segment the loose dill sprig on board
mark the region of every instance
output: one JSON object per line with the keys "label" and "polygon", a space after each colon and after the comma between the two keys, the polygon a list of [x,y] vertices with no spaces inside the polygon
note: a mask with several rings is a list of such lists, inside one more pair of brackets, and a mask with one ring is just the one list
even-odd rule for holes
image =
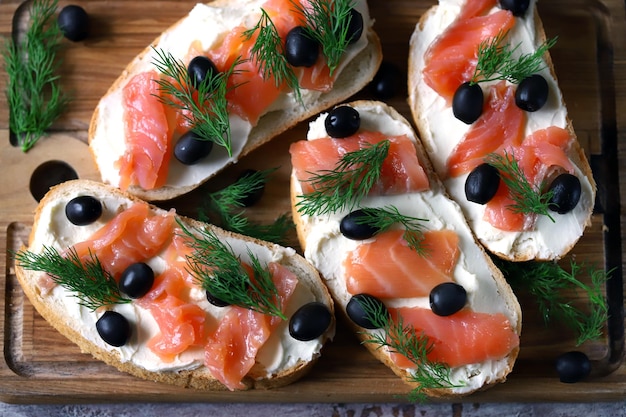
{"label": "loose dill sprig on board", "polygon": [[374,185],[379,180],[383,163],[388,154],[390,146],[390,140],[384,140],[375,144],[371,144],[355,151],[344,154],[332,170],[323,170],[312,175],[307,181],[313,188],[312,192],[301,195],[296,205],[298,212],[305,215],[321,215],[355,207],[369,192]]}
{"label": "loose dill sprig on board", "polygon": [[103,306],[118,304],[130,303],[132,300],[123,296],[120,292],[116,281],[110,273],[106,271],[95,254],[90,251],[90,258],[83,261],[72,246],[68,251],[67,256],[60,255],[58,251],[51,247],[44,246],[42,253],[38,254],[28,251],[16,252],[15,259],[23,269],[47,273],[55,283],[74,293],[79,300],[79,304],[93,311]]}
{"label": "loose dill sprig on board", "polygon": [[249,195],[264,187],[270,176],[276,169],[267,169],[269,170],[256,171],[249,175],[243,176],[232,184],[218,191],[208,194],[206,199],[199,209],[198,216],[201,221],[212,222],[211,213],[215,213],[220,221],[220,226],[226,230],[267,241],[283,245],[288,243],[287,235],[295,226],[289,214],[282,214],[270,224],[263,224],[251,221],[245,216],[243,200]]}
{"label": "loose dill sprig on board", "polygon": [[186,67],[182,61],[176,59],[172,54],[160,49],[153,48],[156,54],[153,63],[163,77],[153,80],[158,86],[159,95],[155,95],[162,103],[173,108],[181,110],[184,117],[198,136],[204,140],[209,140],[226,149],[229,156],[232,156],[231,131],[226,96],[228,91],[227,82],[229,77],[235,71],[235,67],[240,61],[236,60],[228,71],[207,74],[206,78],[195,89]]}
{"label": "loose dill sprig on board", "polygon": [[3,53],[5,70],[7,75],[6,95],[9,109],[9,125],[11,132],[16,135],[17,142],[23,152],[29,151],[45,134],[55,120],[62,114],[71,99],[62,92],[59,80],[57,53],[60,47],[63,36],[55,18],[58,1],[34,0],[30,10],[30,24],[23,38],[19,40],[5,40]]}
{"label": "loose dill sprig on board", "polygon": [[500,173],[500,177],[507,187],[509,191],[509,195],[515,203],[508,206],[513,212],[520,213],[529,214],[533,213],[547,216],[551,221],[555,221],[551,215],[549,209],[549,203],[553,195],[552,191],[543,192],[544,185],[543,183],[536,187],[531,184],[520,167],[514,155],[505,152],[503,156],[495,153],[487,155],[484,161],[496,168]]}
{"label": "loose dill sprig on board", "polygon": [[306,31],[312,39],[317,40],[322,47],[322,52],[326,58],[331,77],[338,65],[338,64],[350,41],[348,32],[352,16],[350,11],[354,6],[352,1],[348,0],[319,0],[310,2],[310,8],[304,7],[294,3],[294,7],[306,18]]}
{"label": "loose dill sprig on board", "polygon": [[404,215],[394,206],[386,206],[388,207],[377,208],[365,207],[360,209],[365,214],[356,218],[356,223],[369,226],[381,231],[387,230],[396,224],[400,224],[404,226],[405,230],[403,236],[409,247],[422,256],[428,256],[428,248],[424,243],[424,227],[423,223],[429,220]]}
{"label": "loose dill sprig on board", "polygon": [[187,257],[187,269],[202,288],[217,298],[227,303],[286,320],[281,308],[279,294],[269,271],[263,267],[257,257],[248,249],[252,278],[248,274],[239,257],[235,255],[231,247],[219,239],[215,233],[209,230],[195,228],[195,233],[180,222],[179,223],[192,251]]}
{"label": "loose dill sprig on board", "polygon": [[276,27],[265,10],[261,8],[261,17],[254,27],[244,32],[243,35],[248,41],[258,30],[258,35],[250,51],[251,57],[259,66],[264,79],[274,78],[276,87],[280,87],[285,82],[289,88],[293,90],[297,101],[303,105],[298,78],[293,69],[286,59],[283,41],[280,36]]}
{"label": "loose dill sprig on board", "polygon": [[[602,329],[608,318],[608,306],[602,290],[610,277],[611,271],[606,272],[591,265],[587,266],[570,260],[570,271],[566,270],[556,262],[534,262],[516,263],[495,259],[496,263],[512,286],[517,290],[525,290],[534,296],[540,312],[546,324],[559,320],[577,334],[576,344],[580,345],[585,342],[599,339],[602,335]],[[568,290],[578,290],[583,292],[588,300],[589,311],[583,311],[572,304],[571,300],[566,299],[562,292]],[[579,279],[581,273],[586,270],[590,281],[588,285]]]}
{"label": "loose dill sprig on board", "polygon": [[508,32],[500,32],[494,37],[482,42],[478,47],[477,64],[471,80],[474,83],[498,80],[506,80],[514,84],[518,84],[529,76],[542,70],[547,66],[543,59],[543,55],[552,47],[556,44],[557,37],[551,39],[544,42],[533,52],[515,57],[515,53],[522,44],[519,44],[512,48],[510,44],[503,44],[504,39],[508,36]]}
{"label": "loose dill sprig on board", "polygon": [[370,338],[362,342],[373,344],[380,348],[386,347],[390,352],[401,354],[417,366],[411,376],[410,381],[418,384],[409,394],[408,399],[413,402],[425,402],[428,398],[424,390],[433,389],[447,389],[463,387],[462,383],[455,383],[451,381],[450,367],[445,363],[428,360],[428,354],[433,350],[433,343],[423,332],[418,334],[415,329],[409,325],[405,326],[402,317],[398,315],[395,321],[391,319],[390,315],[384,306],[366,298],[357,300],[358,301],[372,324],[381,331],[362,333]]}

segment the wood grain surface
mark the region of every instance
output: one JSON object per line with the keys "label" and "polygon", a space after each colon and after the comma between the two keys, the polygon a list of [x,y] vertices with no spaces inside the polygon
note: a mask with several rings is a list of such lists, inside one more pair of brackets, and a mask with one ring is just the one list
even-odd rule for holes
{"label": "wood grain surface", "polygon": [[[10,145],[7,102],[3,93],[0,98],[0,300],[3,359],[0,365],[0,400],[13,403],[152,401],[278,402],[369,402],[402,401],[409,389],[385,367],[372,358],[340,322],[335,340],[324,349],[322,358],[311,373],[290,386],[269,391],[229,392],[205,392],[168,386],[130,377],[89,357],[57,333],[33,310],[15,279],[11,254],[27,241],[36,202],[30,191],[31,174],[47,161],[62,161],[70,165],[81,178],[99,179],[86,149],[87,127],[96,103],[130,60],[166,28],[190,11],[194,1],[73,1],[88,11],[92,21],[90,39],[77,43],[65,41],[61,53],[63,86],[74,98],[66,113],[54,124],[51,133],[26,154]],[[548,37],[560,36],[551,52],[566,103],[578,135],[594,167],[599,188],[597,206],[592,225],[570,254],[575,260],[616,266],[621,279],[624,227],[626,123],[626,67],[624,2],[617,0],[544,0],[538,4]],[[618,320],[607,324],[604,339],[575,347],[574,335],[558,324],[545,326],[531,298],[520,293],[524,314],[520,357],[507,382],[464,399],[471,402],[542,401],[597,401],[626,399],[626,370],[619,356],[623,342],[623,302],[611,311]],[[260,203],[248,212],[253,219],[266,222],[289,210],[289,143],[305,138],[305,122],[267,144],[189,195],[158,204],[164,208],[175,207],[181,214],[195,216],[205,194],[231,182],[244,168],[279,168]],[[406,98],[406,66],[409,37],[418,19],[436,1],[430,0],[394,1],[370,0],[371,13],[383,45],[384,58],[404,71],[399,92],[389,103],[411,120]],[[578,384],[560,384],[553,363],[557,355],[573,349],[584,350],[593,361],[593,374]],[[22,1],[0,0],[0,37],[11,37],[14,13]],[[572,291],[571,302],[583,307],[587,304],[582,294]],[[623,299],[621,280],[607,290]],[[0,89],[4,91],[6,73],[0,70]],[[355,98],[373,98],[367,88]],[[293,235],[292,246],[299,248]]]}

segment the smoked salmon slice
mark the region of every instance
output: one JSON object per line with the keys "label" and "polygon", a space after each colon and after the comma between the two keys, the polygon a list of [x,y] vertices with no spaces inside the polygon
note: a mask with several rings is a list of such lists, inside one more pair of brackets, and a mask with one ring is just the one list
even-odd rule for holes
{"label": "smoked salmon slice", "polygon": [[[444,317],[436,315],[430,309],[405,307],[397,309],[390,309],[391,316],[396,320],[399,314],[402,318],[404,326],[412,326],[416,331],[416,335],[425,334],[432,343],[432,349],[428,356],[429,361],[446,363],[451,367],[466,365],[505,358],[511,351],[519,346],[519,337],[514,330],[506,316],[500,313],[492,314],[476,312],[466,309],[461,310],[453,315]],[[399,366],[406,368],[414,368],[415,364],[411,362],[405,357],[397,353],[391,353],[392,360]]]}
{"label": "smoked salmon slice", "polygon": [[404,230],[395,230],[377,234],[374,241],[360,244],[356,249],[348,253],[343,263],[348,292],[354,295],[364,293],[380,298],[398,298],[427,297],[432,289],[440,283],[452,281],[453,271],[459,256],[459,239],[457,234],[451,230],[425,231],[423,243],[428,253],[420,254],[409,247],[403,236]]}
{"label": "smoked salmon slice", "polygon": [[379,132],[367,131],[361,131],[349,137],[340,139],[328,138],[322,138],[314,140],[304,140],[293,143],[290,147],[292,166],[305,194],[313,191],[313,187],[307,181],[315,174],[334,169],[342,157],[347,153],[356,151],[369,145],[376,144],[384,140],[390,140],[390,147],[387,157],[383,163],[381,174],[379,181],[370,192],[371,195],[390,195],[421,191],[429,189],[429,181],[425,171],[418,161],[415,146],[407,136],[388,136]]}
{"label": "smoked salmon slice", "polygon": [[476,68],[478,47],[482,43],[488,40],[506,32],[514,26],[516,20],[510,11],[500,10],[490,14],[484,14],[497,5],[497,0],[472,0],[465,3],[458,17],[429,47],[425,54],[425,66],[423,70],[424,81],[429,86],[450,104],[458,87],[464,82],[469,81],[472,77]]}

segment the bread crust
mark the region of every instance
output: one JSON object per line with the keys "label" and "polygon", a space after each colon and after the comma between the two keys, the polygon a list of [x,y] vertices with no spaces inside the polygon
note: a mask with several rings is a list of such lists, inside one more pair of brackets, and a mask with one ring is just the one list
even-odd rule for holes
{"label": "bread crust", "polygon": [[[428,112],[422,107],[420,100],[421,93],[419,82],[423,68],[419,66],[415,57],[421,34],[428,20],[433,18],[439,6],[432,6],[420,19],[412,35],[408,63],[408,83],[409,95],[408,100],[414,122],[425,146],[425,149],[431,158],[437,153],[437,149],[428,142],[430,137],[427,116]],[[496,250],[490,240],[477,233],[477,239],[493,254],[503,259],[516,262],[532,260],[542,261],[560,259],[572,249],[582,234],[582,230],[580,235],[561,250],[556,252],[549,248],[545,250],[551,254],[543,254],[532,250],[527,246],[525,251],[517,242],[509,251]],[[567,114],[565,128],[573,139],[571,146],[568,150],[568,157],[581,171],[589,182],[591,187],[591,203],[587,206],[581,230],[591,225],[591,218],[596,189],[596,184],[591,169],[584,152],[578,140],[571,120]],[[537,8],[533,6],[533,13],[532,17],[535,33],[535,48],[546,41],[546,34],[540,17]],[[558,87],[558,81],[550,53],[547,50],[543,57],[550,74]],[[477,218],[467,210],[464,211],[472,228],[476,234],[474,224],[484,222],[481,217]],[[565,103],[561,95],[561,106],[565,109]]]}
{"label": "bread crust", "polygon": [[[297,106],[288,109],[269,112],[262,116],[257,125],[253,127],[238,158],[243,157],[292,127],[325,109],[350,97],[358,92],[372,80],[382,61],[382,48],[380,40],[373,28],[369,27],[363,35],[367,40],[367,44],[340,74],[330,91],[322,93],[319,98],[304,108]],[[147,190],[135,185],[130,186],[127,191],[132,194],[147,201],[158,201],[169,200],[190,192],[236,161],[226,163],[216,171],[208,174],[193,184],[188,185],[170,184],[155,189]],[[183,18],[168,28],[130,62],[108,90],[104,97],[120,89],[131,76],[135,74],[134,68],[137,62],[147,55],[159,42],[163,36],[177,30],[185,18]],[[98,133],[99,125],[98,121],[102,103],[102,99],[94,111],[89,125],[88,134],[92,158],[98,171],[112,167],[101,167],[98,162],[97,153],[91,145]],[[234,0],[219,0],[210,3],[211,7],[228,8]],[[109,138],[106,140],[123,140],[123,138]]]}
{"label": "bread crust", "polygon": [[[515,295],[499,269],[495,265],[482,246],[473,237],[473,241],[481,255],[481,259],[488,266],[499,295],[511,311],[511,315],[518,318],[512,325],[516,334],[520,335],[522,328],[522,311]],[[307,257],[307,238],[313,231],[308,225],[303,216],[297,209],[299,184],[294,172],[292,170],[290,190],[292,213],[300,245]],[[363,329],[354,323],[348,316],[346,310],[346,295],[336,286],[328,283],[333,280],[342,280],[343,276],[325,276],[322,272],[322,277],[327,283],[336,304],[336,310],[361,342],[371,338]],[[419,385],[412,380],[412,376],[410,372],[397,366],[387,351],[372,343],[363,343],[370,353],[389,368],[406,383],[413,388]],[[418,158],[428,176],[431,185],[431,189],[449,198],[441,181],[434,171],[418,137],[415,145]],[[412,128],[408,121],[394,109],[386,104],[365,100],[361,100],[343,104],[357,109],[374,105],[380,106],[387,117]],[[506,359],[506,365],[498,378],[480,387],[479,390],[483,390],[498,383],[504,382],[513,368],[519,352],[519,346],[512,350]],[[455,398],[468,395],[477,390],[464,392],[459,394],[449,389],[425,389],[423,393],[434,398]],[[466,223],[454,226],[461,228],[470,228]],[[403,213],[408,215],[412,213]]]}
{"label": "bread crust", "polygon": [[[228,390],[225,386],[212,376],[204,365],[192,370],[170,371],[151,371],[137,365],[131,360],[123,361],[115,348],[105,349],[94,344],[79,331],[76,323],[64,313],[63,307],[52,301],[38,285],[39,272],[26,270],[16,261],[15,269],[17,278],[25,294],[40,315],[53,327],[72,342],[79,346],[83,353],[87,353],[119,370],[143,379],[184,387],[206,390]],[[44,208],[49,204],[54,204],[58,199],[79,193],[93,192],[97,195],[113,195],[130,203],[142,201],[137,197],[100,183],[87,180],[73,180],[54,187],[41,201],[36,211],[33,228],[30,234],[28,247],[22,247],[21,251],[30,250],[34,247],[40,247],[42,243],[37,241],[41,236],[41,229],[56,226],[40,222]],[[315,300],[324,303],[329,309],[333,318],[325,333],[319,338],[322,346],[333,337],[335,331],[334,304],[329,292],[321,280],[317,271],[302,257],[294,253],[281,259],[280,263],[298,276],[299,282],[308,288]],[[319,349],[310,360],[301,360],[291,366],[280,369],[270,376],[258,362],[243,379],[244,389],[269,389],[290,384],[305,375],[314,365],[321,353]],[[188,218],[178,216],[180,220],[189,227],[198,228],[208,228],[221,238],[237,239],[272,250],[278,247],[271,243],[240,235]],[[164,214],[165,210],[150,205],[152,212]]]}

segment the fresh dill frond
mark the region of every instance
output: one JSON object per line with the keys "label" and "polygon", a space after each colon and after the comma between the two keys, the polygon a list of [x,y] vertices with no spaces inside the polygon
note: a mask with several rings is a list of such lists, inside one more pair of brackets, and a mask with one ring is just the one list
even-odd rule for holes
{"label": "fresh dill frond", "polygon": [[358,301],[372,324],[381,331],[362,333],[370,338],[362,342],[376,345],[378,349],[385,347],[392,353],[396,353],[404,356],[413,363],[416,367],[411,376],[411,381],[419,384],[409,394],[408,399],[413,402],[423,402],[427,400],[426,389],[449,389],[465,386],[460,383],[453,383],[451,380],[450,367],[444,363],[432,361],[427,357],[433,348],[433,343],[424,332],[418,333],[411,325],[404,325],[402,318],[399,314],[395,321],[391,319],[389,312],[382,305],[367,298],[362,298]]}
{"label": "fresh dill frond", "polygon": [[509,195],[514,202],[509,207],[513,212],[520,213],[529,214],[533,213],[547,216],[550,220],[555,221],[551,215],[549,209],[549,203],[553,195],[552,191],[543,192],[544,187],[543,183],[536,187],[530,182],[519,165],[513,154],[509,155],[506,151],[503,155],[493,153],[488,155],[484,161],[497,169],[500,173],[500,177],[509,191]]}
{"label": "fresh dill frond", "polygon": [[422,256],[428,255],[428,248],[424,243],[424,227],[423,223],[429,220],[408,216],[403,214],[394,206],[386,206],[388,207],[376,208],[367,207],[359,209],[365,214],[356,218],[356,223],[369,226],[381,231],[389,230],[394,224],[400,224],[405,227],[404,237],[409,247]]}
{"label": "fresh dill frond", "polygon": [[306,31],[312,39],[316,40],[322,47],[322,52],[326,58],[331,77],[338,65],[350,41],[348,30],[349,30],[351,19],[351,9],[355,6],[351,0],[319,0],[310,2],[310,8],[301,6],[294,3],[295,8],[306,18]]}
{"label": "fresh dill frond", "polygon": [[261,17],[254,27],[244,32],[243,35],[248,41],[258,30],[258,35],[250,51],[252,59],[257,63],[264,79],[274,78],[275,84],[277,88],[281,87],[284,82],[288,87],[294,91],[297,101],[303,105],[298,78],[290,64],[287,62],[283,42],[276,27],[265,10],[261,8]]}
{"label": "fresh dill frond", "polygon": [[192,80],[183,62],[175,58],[171,53],[155,48],[156,56],[153,63],[163,77],[153,80],[158,86],[158,90],[161,94],[155,96],[163,103],[173,108],[181,110],[184,117],[198,137],[204,140],[211,141],[227,150],[229,156],[232,156],[231,132],[226,95],[228,91],[227,84],[228,79],[235,70],[236,65],[241,61],[236,60],[228,71],[208,74],[196,90],[193,85]]}
{"label": "fresh dill frond", "polygon": [[284,246],[288,246],[289,242],[287,235],[295,226],[289,214],[285,213],[280,214],[272,223],[262,223],[250,221],[243,212],[237,213],[228,212],[222,214],[221,221],[221,226],[227,230],[247,236],[274,243]]}
{"label": "fresh dill frond", "polygon": [[58,1],[33,0],[30,12],[30,24],[23,39],[17,40],[6,40],[3,53],[5,70],[8,77],[6,93],[9,110],[9,128],[16,136],[18,144],[23,152],[29,151],[47,131],[55,120],[62,114],[70,100],[62,91],[60,86],[59,63],[56,56],[61,44],[63,36],[55,17]]}
{"label": "fresh dill frond", "polygon": [[519,44],[512,48],[510,44],[502,44],[504,40],[507,36],[509,32],[499,32],[498,35],[483,42],[478,46],[477,64],[471,80],[474,83],[498,80],[506,80],[517,85],[526,78],[544,69],[547,66],[543,59],[544,54],[552,47],[556,44],[557,37],[547,40],[543,43],[533,52],[515,57],[515,53],[522,44]]}
{"label": "fresh dill frond", "polygon": [[[537,305],[546,325],[555,321],[561,321],[578,335],[576,344],[580,345],[586,341],[599,339],[602,335],[602,329],[608,319],[608,306],[602,290],[610,276],[611,272],[606,272],[602,269],[570,261],[570,271],[566,270],[556,262],[534,262],[518,263],[496,260],[497,264],[511,284],[516,290],[525,290],[535,297]],[[583,311],[572,304],[571,300],[567,300],[563,292],[568,290],[580,290],[585,294],[589,304],[589,312]],[[589,284],[582,282],[579,278],[583,270],[586,270],[590,280]]]}
{"label": "fresh dill frond", "polygon": [[366,196],[379,179],[383,163],[388,154],[390,146],[390,140],[384,140],[375,144],[369,144],[361,149],[344,154],[332,170],[324,170],[314,173],[307,181],[314,187],[312,192],[299,196],[299,201],[295,204],[298,212],[305,215],[321,215],[345,209],[351,209],[358,205],[362,199]]}
{"label": "fresh dill frond", "polygon": [[285,321],[286,318],[281,309],[279,293],[267,268],[263,267],[257,257],[248,249],[252,278],[237,255],[235,255],[230,245],[221,241],[213,231],[195,228],[195,233],[180,222],[178,222],[184,233],[192,252],[186,256],[188,271],[203,289],[224,302],[262,313],[279,317]]}
{"label": "fresh dill frond", "polygon": [[55,283],[74,293],[79,300],[79,304],[93,311],[103,306],[117,304],[130,303],[132,300],[123,296],[120,292],[116,281],[110,273],[106,271],[95,254],[90,251],[90,258],[83,261],[72,246],[68,251],[66,257],[62,256],[57,250],[51,247],[44,246],[42,253],[38,254],[28,251],[20,251],[15,255],[15,259],[23,269],[47,273]]}

